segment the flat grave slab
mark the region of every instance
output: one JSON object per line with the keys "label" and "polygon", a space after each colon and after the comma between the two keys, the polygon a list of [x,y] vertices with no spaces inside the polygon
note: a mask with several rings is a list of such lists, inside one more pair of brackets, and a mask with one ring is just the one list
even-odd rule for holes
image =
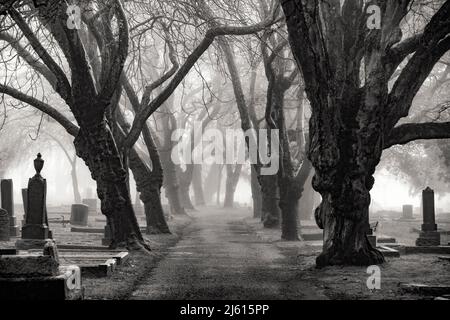
{"label": "flat grave slab", "polygon": [[79,300],[83,299],[84,291],[81,282],[81,275],[78,267],[74,266],[61,266],[59,269],[59,275],[55,276],[23,278],[25,277],[13,278],[0,278],[0,299],[5,300]]}
{"label": "flat grave slab", "polygon": [[391,248],[387,246],[377,246],[377,249],[386,257],[400,257],[400,253],[398,250]]}
{"label": "flat grave slab", "polygon": [[397,249],[403,254],[414,254],[418,253],[429,254],[450,254],[450,246],[402,246]]}
{"label": "flat grave slab", "polygon": [[[72,226],[70,231],[72,232],[79,233],[98,233],[103,234],[104,232],[104,228],[96,227],[90,227],[76,226]],[[140,230],[143,232],[147,231],[146,230],[146,226],[140,226]]]}
{"label": "flat grave slab", "polygon": [[394,237],[382,236],[377,236],[377,242],[379,243],[388,244],[392,243],[396,243],[396,239]]}
{"label": "flat grave slab", "polygon": [[446,295],[450,294],[450,286],[446,285],[431,285],[416,283],[410,283],[408,284],[401,284],[400,287],[402,291],[415,294],[424,295],[439,296]]}
{"label": "flat grave slab", "polygon": [[301,236],[302,237],[304,241],[318,241],[323,240],[323,233],[302,233]]}

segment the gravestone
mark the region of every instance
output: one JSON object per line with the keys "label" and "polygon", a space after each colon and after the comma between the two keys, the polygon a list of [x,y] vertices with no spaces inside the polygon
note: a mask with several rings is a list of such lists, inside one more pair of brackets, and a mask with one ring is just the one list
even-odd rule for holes
{"label": "gravestone", "polygon": [[26,217],[27,214],[28,190],[27,188],[25,188],[21,189],[21,190],[23,205],[24,213],[22,221],[22,228],[25,225]]}
{"label": "gravestone", "polygon": [[70,224],[72,225],[87,226],[88,224],[89,208],[87,205],[83,204],[73,204],[71,207],[71,213]]}
{"label": "gravestone", "polygon": [[9,217],[10,221],[10,236],[19,236],[19,229],[16,223],[16,218],[14,214],[14,210],[13,187],[13,181],[10,179],[2,179],[1,182],[1,207],[8,212]]}
{"label": "gravestone", "polygon": [[419,237],[416,241],[416,246],[436,246],[440,245],[440,234],[437,230],[437,225],[435,222],[435,205],[434,192],[431,188],[427,187],[422,193],[422,201],[423,219],[423,223],[421,227],[421,231]]}
{"label": "gravestone", "polygon": [[10,222],[8,212],[5,210],[0,208],[0,241],[9,241],[10,239]]}
{"label": "gravestone", "polygon": [[403,205],[402,212],[402,219],[414,219],[413,212],[413,205]]}
{"label": "gravestone", "polygon": [[84,199],[82,200],[82,204],[87,205],[88,207],[89,214],[90,216],[95,215],[97,215],[97,209],[98,199],[92,198],[88,198],[90,199]]}
{"label": "gravestone", "polygon": [[34,177],[30,178],[28,183],[27,204],[25,224],[22,228],[22,241],[20,240],[16,243],[16,247],[23,249],[36,247],[39,248],[44,246],[46,239],[50,239],[52,235],[49,229],[48,222],[46,204],[46,192],[47,188],[46,179],[43,178],[40,173],[44,164],[41,154],[38,154],[36,159],[34,161],[34,166],[36,173]]}

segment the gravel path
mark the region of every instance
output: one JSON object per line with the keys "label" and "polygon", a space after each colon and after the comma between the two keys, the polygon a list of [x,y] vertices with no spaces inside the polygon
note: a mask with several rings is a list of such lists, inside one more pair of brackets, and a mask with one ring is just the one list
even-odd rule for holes
{"label": "gravel path", "polygon": [[167,255],[132,294],[130,299],[320,299],[324,297],[311,281],[298,279],[298,268],[292,259],[288,259],[277,247],[258,238],[243,222],[242,211],[235,211],[209,208],[189,214],[195,219],[184,232],[184,236],[175,247],[172,247]]}

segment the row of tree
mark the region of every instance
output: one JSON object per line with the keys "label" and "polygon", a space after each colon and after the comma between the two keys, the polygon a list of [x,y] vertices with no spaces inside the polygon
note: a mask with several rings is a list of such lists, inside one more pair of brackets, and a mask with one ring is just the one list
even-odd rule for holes
{"label": "row of tree", "polygon": [[[237,1],[203,0],[184,2],[168,0],[134,1],[111,1],[95,0],[70,3],[55,0],[17,1],[9,0],[0,5],[0,36],[2,65],[0,93],[40,111],[46,118],[58,123],[72,136],[77,156],[84,160],[96,184],[102,210],[112,231],[114,246],[125,244],[132,248],[148,248],[139,229],[131,201],[128,172],[132,171],[140,197],[144,202],[149,232],[169,232],[160,200],[163,185],[173,214],[183,214],[186,208],[193,208],[189,190],[193,188],[196,205],[204,204],[202,165],[188,165],[181,170],[170,156],[175,143],[170,137],[177,128],[189,129],[194,137],[193,120],[201,121],[203,127],[239,127],[246,132],[250,129],[278,130],[280,147],[264,146],[278,156],[280,168],[275,175],[263,175],[265,164],[258,159],[248,172],[252,189],[254,213],[268,227],[281,226],[283,240],[298,240],[298,204],[308,187],[306,183],[313,174],[312,186],[323,198],[315,213],[316,222],[324,231],[323,253],[317,258],[317,266],[340,264],[374,264],[384,261],[383,255],[368,242],[370,191],[374,183],[373,175],[385,149],[420,139],[441,139],[450,137],[447,108],[441,107],[438,118],[426,121],[421,116],[405,121],[410,111],[417,94],[433,96],[448,80],[448,67],[443,67],[450,44],[450,1],[435,0],[423,4],[410,0],[365,1],[359,0],[329,1],[299,0],[241,0]],[[233,206],[233,194],[242,172],[242,165],[226,164],[226,206]],[[368,5],[379,7],[380,29],[367,28]],[[206,190],[223,170],[223,166],[211,165],[205,181]],[[259,136],[250,134],[246,140],[247,147],[260,146]],[[223,89],[229,81],[232,90]]]}

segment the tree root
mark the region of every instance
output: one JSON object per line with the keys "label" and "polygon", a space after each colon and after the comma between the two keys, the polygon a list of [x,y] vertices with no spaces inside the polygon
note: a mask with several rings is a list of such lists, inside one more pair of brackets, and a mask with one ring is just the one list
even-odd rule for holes
{"label": "tree root", "polygon": [[378,250],[374,248],[369,245],[366,249],[357,251],[353,250],[336,250],[332,248],[328,249],[326,252],[322,252],[316,259],[316,268],[322,268],[327,266],[338,265],[344,265],[363,266],[376,265],[384,263],[385,261],[383,254]]}

